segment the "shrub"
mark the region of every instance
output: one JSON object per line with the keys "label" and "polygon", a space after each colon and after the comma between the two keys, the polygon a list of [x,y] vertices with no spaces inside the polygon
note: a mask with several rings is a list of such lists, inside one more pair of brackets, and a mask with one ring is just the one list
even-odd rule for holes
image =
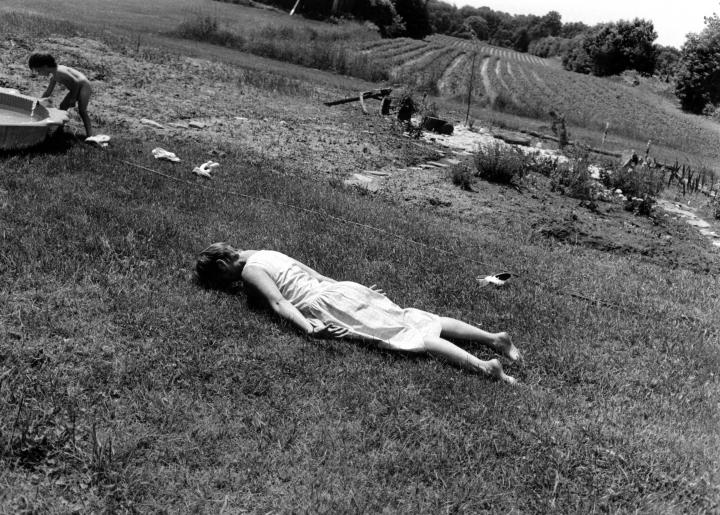
{"label": "shrub", "polygon": [[632,21],[622,21],[597,25],[593,30],[574,40],[569,51],[564,55],[563,64],[566,69],[585,73],[589,72],[599,76],[605,76],[618,74],[627,69],[633,69],[643,73],[651,74],[654,72],[656,55],[653,41],[658,38],[651,21],[640,19],[636,19]]}
{"label": "shrub", "polygon": [[357,53],[346,47],[350,40],[361,40],[367,36],[367,29],[353,26],[318,30],[306,27],[282,26],[278,27],[267,25],[245,31],[241,34],[220,28],[216,17],[200,16],[182,22],[173,32],[175,36],[203,41],[274,59],[349,75],[376,82],[387,80],[389,73],[388,69],[373,62],[369,56]]}
{"label": "shrub", "polygon": [[531,167],[532,158],[521,151],[514,147],[503,145],[498,143],[494,143],[483,149],[478,152],[475,158],[475,163],[477,170],[477,175],[481,178],[488,181],[504,184],[519,184]]}
{"label": "shrub", "polygon": [[218,24],[216,19],[210,16],[205,16],[182,21],[176,30],[176,31],[179,36],[190,39],[196,39],[200,40],[205,39],[212,39],[218,28]]}
{"label": "shrub", "polygon": [[583,46],[584,36],[580,35],[573,38],[567,45],[566,49],[562,55],[562,65],[567,70],[588,74],[592,72],[592,60]]}
{"label": "shrub", "polygon": [[599,186],[597,182],[593,179],[588,167],[589,163],[586,159],[579,158],[571,160],[565,163],[558,164],[551,176],[552,181],[551,184],[553,190],[559,190],[563,193],[575,198],[586,200],[592,200],[597,197]]}
{"label": "shrub", "polygon": [[571,39],[563,37],[548,36],[531,42],[528,48],[528,52],[539,57],[545,58],[564,55],[569,49],[572,43]]}
{"label": "shrub", "polygon": [[543,154],[535,154],[531,156],[530,165],[530,170],[535,173],[548,177],[552,177],[557,170],[559,166],[558,160],[552,157],[541,155]]}
{"label": "shrub", "polygon": [[458,186],[465,191],[473,191],[472,186],[474,177],[470,166],[466,163],[462,162],[451,167],[449,171],[450,177],[454,185]]}
{"label": "shrub", "polygon": [[664,188],[663,172],[644,166],[639,166],[634,168],[612,170],[601,173],[601,182],[606,187],[613,190],[618,189],[622,190],[623,194],[630,197],[642,198],[649,197],[656,197]]}
{"label": "shrub", "polygon": [[654,198],[646,195],[641,198],[637,197],[633,197],[626,200],[624,208],[625,210],[641,216],[649,216],[651,215],[656,202]]}
{"label": "shrub", "polygon": [[702,112],[708,104],[720,104],[720,18],[716,15],[710,18],[706,18],[706,28],[699,34],[690,34],[682,49],[682,53],[677,67],[676,84],[676,94],[679,99],[683,109],[698,114]]}

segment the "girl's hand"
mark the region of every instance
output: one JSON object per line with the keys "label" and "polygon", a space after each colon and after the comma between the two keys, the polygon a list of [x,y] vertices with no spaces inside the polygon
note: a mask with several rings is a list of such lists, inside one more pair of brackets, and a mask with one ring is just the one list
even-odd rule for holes
{"label": "girl's hand", "polygon": [[328,324],[323,327],[313,328],[313,330],[310,334],[313,336],[320,338],[341,338],[348,334],[348,330],[339,326],[332,324]]}
{"label": "girl's hand", "polygon": [[372,285],[368,288],[379,294],[384,296],[385,294],[385,292],[375,284]]}

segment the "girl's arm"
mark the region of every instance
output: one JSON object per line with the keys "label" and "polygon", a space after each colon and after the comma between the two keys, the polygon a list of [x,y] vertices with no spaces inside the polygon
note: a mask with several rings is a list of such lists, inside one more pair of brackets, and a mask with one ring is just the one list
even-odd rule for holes
{"label": "girl's arm", "polygon": [[42,94],[41,98],[45,98],[49,97],[52,93],[56,84],[56,80],[54,76],[51,75],[50,80],[45,92]]}
{"label": "girl's arm", "polygon": [[268,302],[271,308],[276,314],[292,323],[307,335],[311,335],[329,337],[341,337],[347,334],[347,330],[336,326],[328,325],[316,329],[302,314],[299,310],[283,297],[277,286],[270,276],[263,270],[257,267],[251,265],[244,268],[242,273],[242,277],[245,282],[255,287],[263,296]]}
{"label": "girl's arm", "polygon": [[270,276],[263,270],[257,267],[247,266],[242,270],[242,277],[245,282],[255,287],[260,294],[265,298],[273,311],[281,317],[291,322],[306,334],[311,334],[313,330],[312,324],[289,302],[283,297],[277,286]]}

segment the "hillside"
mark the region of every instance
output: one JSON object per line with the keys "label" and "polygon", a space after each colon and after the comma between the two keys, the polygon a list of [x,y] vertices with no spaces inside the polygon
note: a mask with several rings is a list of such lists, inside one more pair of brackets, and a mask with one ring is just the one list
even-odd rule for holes
{"label": "hillside", "polygon": [[[649,140],[664,148],[663,158],[671,160],[673,153],[681,162],[686,160],[696,166],[709,166],[720,172],[720,125],[700,117],[683,113],[672,101],[649,88],[566,71],[560,68],[556,62],[498,47],[448,36],[432,36],[425,41],[405,40],[383,40],[361,50],[379,63],[390,66],[392,79],[401,80],[444,97],[454,97],[463,102],[467,96],[469,81],[472,76],[472,96],[475,102],[498,111],[519,115],[531,119],[547,120],[550,109],[562,113],[572,126],[601,133],[609,122],[609,145],[643,146]],[[470,70],[475,55],[475,69]]]}
{"label": "hillside", "polygon": [[[554,61],[485,44],[436,34],[423,41],[404,38],[382,40],[374,33],[358,25],[338,26],[224,2],[181,0],[158,0],[151,9],[138,0],[126,0],[116,3],[111,17],[97,16],[103,10],[80,0],[70,0],[62,7],[69,19],[82,20],[94,27],[106,27],[135,39],[134,44],[178,46],[176,41],[166,37],[184,23],[211,19],[218,24],[216,38],[221,46],[241,45],[243,51],[361,77],[388,76],[384,84],[407,85],[455,105],[446,108],[461,114],[467,98],[469,80],[472,76],[472,110],[475,117],[514,127],[548,127],[550,109],[565,114],[572,135],[591,146],[619,152],[632,148],[641,151],[651,139],[657,159],[720,171],[720,151],[716,143],[720,137],[720,124],[681,111],[672,97],[659,92],[660,88],[643,80],[636,87],[621,81],[567,72]],[[49,0],[7,0],[1,8],[42,12],[50,8]],[[199,43],[187,51],[208,53],[206,45]],[[232,56],[231,48],[216,51]],[[603,139],[603,131],[608,123],[609,131]],[[271,61],[261,65],[276,68]],[[474,55],[475,68],[470,70]]]}

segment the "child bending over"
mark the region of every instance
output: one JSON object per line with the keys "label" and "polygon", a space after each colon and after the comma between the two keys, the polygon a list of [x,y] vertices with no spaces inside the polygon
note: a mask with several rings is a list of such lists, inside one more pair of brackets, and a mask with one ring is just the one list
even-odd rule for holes
{"label": "child bending over", "polygon": [[35,73],[44,76],[50,75],[50,82],[40,100],[50,97],[57,82],[66,87],[68,92],[59,106],[59,110],[67,110],[77,104],[78,112],[84,124],[87,138],[93,135],[87,108],[92,92],[90,82],[82,72],[68,66],[58,65],[52,55],[35,53],[30,56],[28,64],[30,69]]}

